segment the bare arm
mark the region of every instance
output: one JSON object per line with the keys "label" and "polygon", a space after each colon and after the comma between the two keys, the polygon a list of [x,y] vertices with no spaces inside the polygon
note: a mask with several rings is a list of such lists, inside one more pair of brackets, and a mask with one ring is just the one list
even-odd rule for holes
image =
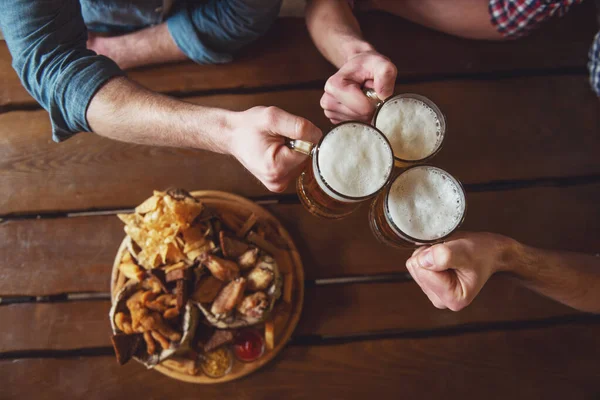
{"label": "bare arm", "polygon": [[335,124],[345,120],[356,120],[369,121],[374,111],[374,105],[363,95],[361,88],[366,87],[373,88],[381,99],[385,99],[393,94],[397,71],[395,66],[386,57],[379,53],[367,42],[363,39],[358,22],[355,18],[346,0],[309,0],[307,4],[306,17],[307,27],[316,46],[327,59],[339,68],[338,72],[328,79],[325,86],[325,92],[321,100],[321,105],[327,117]]}
{"label": "bare arm", "polygon": [[517,277],[524,285],[537,292],[569,306],[584,311],[600,313],[600,257],[585,254],[545,250],[526,246],[514,240],[501,235],[486,233],[461,233],[450,241],[432,246],[419,248],[406,263],[408,270],[435,306],[439,308],[447,308],[457,311],[467,306],[476,296],[491,276],[497,272],[508,272]]}
{"label": "bare arm", "polygon": [[586,311],[600,313],[600,257],[585,254],[538,249],[526,246],[520,246],[517,253],[517,263],[509,270],[516,274],[524,285],[537,292],[574,308]]}
{"label": "bare arm", "polygon": [[306,14],[306,20],[307,26],[314,43],[326,59],[339,68],[350,58],[355,55],[362,52],[374,50],[372,46],[363,39],[359,24],[348,5],[346,0],[309,0],[307,3]]}
{"label": "bare arm", "polygon": [[143,29],[132,33],[119,36],[109,37],[102,37],[90,34],[87,44],[87,47],[99,54],[107,56],[113,60],[123,69],[133,68],[144,65],[159,64],[180,61],[187,59],[186,55],[179,49],[171,36],[166,23]]}
{"label": "bare arm", "polygon": [[153,145],[193,148],[233,155],[271,191],[280,192],[295,178],[294,174],[305,160],[305,156],[291,150],[285,146],[285,138],[300,139],[316,143],[321,137],[321,131],[308,121],[274,107],[256,107],[240,112],[195,105],[152,92],[122,77],[110,79],[92,99],[87,111],[87,119],[92,130],[97,134],[121,141]]}

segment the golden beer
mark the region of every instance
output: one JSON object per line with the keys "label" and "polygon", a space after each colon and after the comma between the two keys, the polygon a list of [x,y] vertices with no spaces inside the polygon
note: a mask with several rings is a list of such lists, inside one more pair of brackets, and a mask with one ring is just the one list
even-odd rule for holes
{"label": "golden beer", "polygon": [[418,165],[407,169],[395,177],[392,181],[372,202],[369,212],[369,223],[374,236],[382,243],[395,247],[410,247],[441,242],[457,230],[464,220],[466,212],[466,199],[464,190],[459,181],[442,169],[428,165]]}
{"label": "golden beer", "polygon": [[299,177],[297,181],[297,190],[299,198],[306,209],[314,215],[331,219],[337,219],[342,218],[350,214],[358,208],[362,202],[376,195],[389,181],[393,168],[393,153],[389,142],[383,134],[375,128],[361,122],[349,121],[336,126],[322,138],[318,145],[314,147],[309,164]]}

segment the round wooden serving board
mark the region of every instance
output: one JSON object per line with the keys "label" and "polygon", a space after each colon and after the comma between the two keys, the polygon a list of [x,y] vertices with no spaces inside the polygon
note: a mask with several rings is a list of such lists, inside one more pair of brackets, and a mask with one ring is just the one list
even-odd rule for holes
{"label": "round wooden serving board", "polygon": [[[272,350],[266,349],[264,354],[257,360],[248,364],[235,359],[231,372],[222,378],[210,378],[201,372],[197,375],[190,375],[169,365],[158,364],[154,369],[172,378],[190,383],[209,384],[220,383],[234,380],[250,374],[269,362],[280,352],[289,340],[299,320],[303,304],[304,288],[304,273],[302,264],[296,247],[288,233],[278,220],[271,214],[259,205],[243,197],[229,193],[218,191],[195,191],[190,193],[208,208],[218,211],[226,211],[238,215],[245,220],[252,212],[259,218],[259,222],[267,220],[272,222],[280,235],[286,242],[289,250],[280,250],[281,254],[276,259],[278,263],[283,259],[287,261],[291,270],[293,290],[289,307],[287,322],[282,333],[275,332],[275,346]],[[111,279],[111,292],[114,298],[117,289],[121,286],[125,279],[118,269],[122,256],[127,249],[127,237],[121,244],[114,261]],[[256,327],[264,333],[264,324],[260,324]],[[284,285],[286,284],[285,273],[282,269]],[[284,302],[283,296],[277,302]]]}

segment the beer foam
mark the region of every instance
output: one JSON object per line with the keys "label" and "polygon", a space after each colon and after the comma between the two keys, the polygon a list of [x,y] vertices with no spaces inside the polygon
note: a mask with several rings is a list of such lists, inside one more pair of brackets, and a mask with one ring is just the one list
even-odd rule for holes
{"label": "beer foam", "polygon": [[402,232],[418,240],[435,240],[448,234],[456,228],[463,216],[466,204],[463,191],[448,173],[438,168],[427,166],[421,166],[410,169],[398,176],[391,186],[387,201],[387,206],[391,219]]}
{"label": "beer foam", "polygon": [[[317,159],[318,169],[322,178],[328,186],[342,195],[352,197],[360,197],[372,195],[383,187],[391,174],[393,163],[393,154],[390,147],[383,137],[376,130],[369,126],[355,123],[346,123],[336,127],[324,137],[319,149]],[[327,193],[331,194],[327,187],[322,187]]]}
{"label": "beer foam", "polygon": [[400,98],[391,100],[383,105],[376,118],[376,125],[386,136],[391,144],[396,157],[405,160],[420,160],[432,154],[439,146],[442,139],[440,118],[431,107],[422,101],[414,98]]}

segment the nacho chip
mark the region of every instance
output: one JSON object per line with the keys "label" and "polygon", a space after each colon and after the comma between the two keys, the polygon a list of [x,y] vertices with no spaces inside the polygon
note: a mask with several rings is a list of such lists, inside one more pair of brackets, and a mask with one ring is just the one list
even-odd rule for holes
{"label": "nacho chip", "polygon": [[135,208],[135,212],[138,214],[145,214],[152,211],[156,210],[158,208],[161,197],[157,196],[152,196],[146,200],[141,204]]}

